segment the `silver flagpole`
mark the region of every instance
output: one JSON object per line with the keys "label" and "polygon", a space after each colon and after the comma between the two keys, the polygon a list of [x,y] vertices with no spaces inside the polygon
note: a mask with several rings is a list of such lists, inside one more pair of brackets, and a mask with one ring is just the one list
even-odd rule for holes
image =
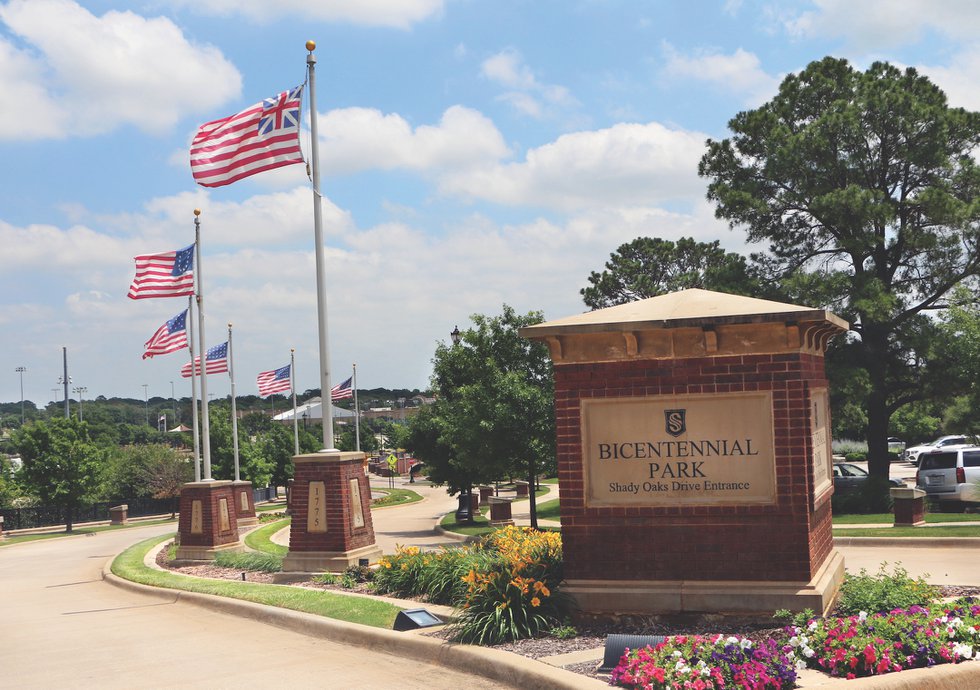
{"label": "silver flagpole", "polygon": [[231,385],[231,413],[234,467],[234,481],[240,481],[239,458],[239,452],[236,398],[232,343],[232,323],[228,323],[228,351],[229,373]]}
{"label": "silver flagpole", "polygon": [[199,341],[200,359],[198,369],[201,385],[201,418],[203,462],[203,481],[212,481],[211,470],[208,401],[206,369],[206,360],[203,279],[201,261],[200,217],[201,209],[195,209],[195,241],[197,265],[196,269],[198,312],[199,331],[198,336]]}
{"label": "silver flagpole", "polygon": [[360,453],[359,422],[359,409],[357,392],[356,363],[353,363],[353,373],[352,378],[355,415],[355,429],[356,451]]}
{"label": "silver flagpole", "polygon": [[295,359],[294,354],[295,350],[291,348],[290,379],[292,394],[293,414],[294,448],[294,455],[299,455],[298,421],[297,416],[297,406],[295,380]]}
{"label": "silver flagpole", "polygon": [[315,67],[316,59],[313,53],[316,47],[315,41],[306,41],[310,105],[311,145],[311,159],[314,209],[315,261],[316,267],[321,398],[322,402],[322,438],[325,449],[334,449],[332,401],[327,332],[327,304],[325,284],[325,265],[321,211],[321,199],[319,165],[317,115],[315,92]]}
{"label": "silver flagpole", "polygon": [[201,482],[200,442],[199,440],[198,417],[197,381],[194,373],[194,365],[195,353],[193,320],[194,316],[193,305],[194,300],[193,296],[188,296],[188,316],[187,320],[188,334],[188,341],[190,357],[192,393],[192,414],[194,461],[194,468],[195,482]]}

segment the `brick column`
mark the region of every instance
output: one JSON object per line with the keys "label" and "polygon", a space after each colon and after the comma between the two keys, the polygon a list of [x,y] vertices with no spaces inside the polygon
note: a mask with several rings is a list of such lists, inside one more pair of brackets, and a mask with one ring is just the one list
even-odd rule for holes
{"label": "brick column", "polygon": [[195,482],[186,484],[181,488],[178,537],[179,544],[176,556],[177,560],[212,560],[218,551],[242,551],[237,524],[236,504],[230,480]]}
{"label": "brick column", "polygon": [[585,614],[603,616],[687,613],[770,615],[776,609],[827,611],[843,577],[843,557],[833,548],[830,501],[832,493],[829,402],[823,355],[829,338],[847,327],[839,318],[820,310],[697,290],[688,290],[522,329],[521,335],[546,342],[554,362],[558,473],[562,499],[562,533],[566,586]]}
{"label": "brick column", "polygon": [[924,516],[925,512],[924,500],[927,493],[921,489],[910,487],[894,487],[889,490],[893,500],[894,526],[920,526],[925,524]]}
{"label": "brick column", "polygon": [[234,481],[232,486],[235,499],[237,515],[237,524],[239,528],[248,527],[253,527],[259,524],[255,508],[253,490],[251,482],[241,480]]}
{"label": "brick column", "polygon": [[283,572],[277,579],[283,581],[291,579],[290,573],[340,572],[362,559],[377,560],[382,552],[375,544],[372,516],[370,486],[364,472],[364,453],[331,451],[298,456],[294,457],[294,479],[291,492],[292,514],[289,551],[283,562]]}

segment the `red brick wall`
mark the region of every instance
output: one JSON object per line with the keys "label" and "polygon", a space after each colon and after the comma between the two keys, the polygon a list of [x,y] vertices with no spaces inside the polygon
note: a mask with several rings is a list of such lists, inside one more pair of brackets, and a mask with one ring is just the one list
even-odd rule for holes
{"label": "red brick wall", "polygon": [[[360,458],[348,461],[308,462],[296,462],[291,495],[292,509],[292,520],[290,532],[290,551],[303,552],[345,552],[372,545],[375,541],[370,507],[371,499],[369,483],[363,471],[363,464]],[[323,533],[311,533],[307,531],[309,495],[309,485],[311,481],[325,481],[327,531]],[[350,508],[351,502],[349,479],[358,479],[365,526],[354,529]]]}
{"label": "red brick wall", "polygon": [[[645,580],[770,580],[809,581],[832,550],[829,500],[812,510],[811,434],[809,416],[809,389],[826,386],[823,357],[799,354],[725,356],[684,359],[555,365],[555,399],[565,574],[568,579]],[[777,503],[769,506],[586,507],[579,401],[588,398],[751,392],[772,391]]]}
{"label": "red brick wall", "polygon": [[[230,482],[219,486],[186,485],[181,489],[180,503],[179,526],[180,542],[182,546],[214,547],[239,541],[239,534],[237,528],[237,506]],[[195,500],[202,501],[202,534],[191,534],[192,506]],[[227,499],[230,530],[220,531],[219,504],[221,499]]]}

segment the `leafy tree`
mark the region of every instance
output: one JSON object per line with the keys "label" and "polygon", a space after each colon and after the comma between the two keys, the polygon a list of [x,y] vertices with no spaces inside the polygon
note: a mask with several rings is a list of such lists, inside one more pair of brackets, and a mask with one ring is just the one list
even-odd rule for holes
{"label": "leafy tree", "polygon": [[101,495],[105,500],[135,498],[149,496],[152,492],[146,483],[147,469],[158,460],[174,457],[174,450],[168,446],[160,444],[143,445],[108,448]]}
{"label": "leafy tree", "polygon": [[593,309],[597,309],[655,296],[682,289],[699,288],[748,295],[758,295],[760,288],[744,256],[723,250],[718,241],[706,243],[683,237],[676,242],[657,238],[641,237],[622,245],[611,254],[602,273],[592,271],[588,279],[592,286],[580,290],[585,304]]}
{"label": "leafy tree", "polygon": [[7,458],[0,456],[0,507],[10,506],[14,499],[19,497],[20,493],[14,478],[13,468]]}
{"label": "leafy tree", "polygon": [[78,507],[91,497],[98,488],[106,451],[91,442],[86,422],[57,417],[46,422],[40,421],[26,426],[16,432],[14,441],[24,466],[18,473],[18,480],[44,504],[62,508],[68,532],[72,531],[73,517]]}
{"label": "leafy tree", "polygon": [[155,499],[171,499],[171,519],[175,517],[179,504],[179,499],[182,486],[193,479],[194,471],[192,463],[186,458],[179,456],[174,450],[164,447],[159,447],[160,451],[152,456],[143,468],[143,479],[149,493]]}
{"label": "leafy tree", "polygon": [[966,383],[961,395],[950,401],[943,414],[945,429],[950,433],[980,433],[980,417],[976,414],[980,406],[980,298],[978,294],[978,284],[959,286],[952,296],[950,307],[944,314],[939,328],[943,336],[938,345],[943,351],[943,359],[951,370],[953,376]]}
{"label": "leafy tree", "polygon": [[980,171],[972,155],[980,144],[980,114],[949,107],[944,93],[912,68],[902,71],[886,63],[874,63],[865,73],[854,69],[844,60],[827,57],[784,79],[775,98],[757,109],[740,113],[728,123],[734,137],[709,143],[698,172],[709,179],[708,198],[717,202],[716,215],[748,230],[748,241],[767,244],[768,254],[757,257],[768,278],[787,279],[788,286],[820,285],[817,294],[799,293],[800,301],[828,306],[852,323],[855,361],[867,372],[869,386],[865,402],[870,472],[876,476],[888,476],[887,438],[889,417],[902,406],[932,394],[921,385],[942,374],[919,348],[928,341],[929,311],[945,308],[949,290],[980,271],[980,203]]}
{"label": "leafy tree", "polygon": [[[210,454],[212,476],[216,479],[234,479],[234,442],[232,431],[230,404],[217,403],[209,405],[209,420]],[[242,425],[238,425],[239,475],[241,479],[252,482],[254,486],[268,486],[274,466],[271,460],[257,452],[256,448],[249,440]]]}
{"label": "leafy tree", "polygon": [[[538,311],[521,316],[505,304],[500,317],[472,316],[474,327],[462,333],[460,345],[438,345],[433,361],[432,387],[439,397],[435,404],[422,409],[411,421],[406,447],[427,465],[429,478],[435,482],[448,484],[450,493],[469,492],[474,483],[491,481],[523,472],[533,484],[536,474],[543,469],[553,469],[555,464],[552,363],[544,345],[521,337],[517,329],[541,322],[543,317]],[[536,523],[532,490],[532,524]]]}

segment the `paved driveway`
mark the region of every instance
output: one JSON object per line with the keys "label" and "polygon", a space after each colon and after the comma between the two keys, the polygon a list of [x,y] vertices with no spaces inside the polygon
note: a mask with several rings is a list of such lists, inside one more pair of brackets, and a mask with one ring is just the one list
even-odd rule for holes
{"label": "paved driveway", "polygon": [[163,525],[0,547],[0,688],[227,688],[266,687],[315,688],[423,688],[430,690],[466,687],[497,688],[508,687],[458,671],[383,654],[383,650],[346,646],[184,603],[173,603],[122,590],[100,580],[103,565],[116,553],[136,541],[175,530],[172,525]]}

